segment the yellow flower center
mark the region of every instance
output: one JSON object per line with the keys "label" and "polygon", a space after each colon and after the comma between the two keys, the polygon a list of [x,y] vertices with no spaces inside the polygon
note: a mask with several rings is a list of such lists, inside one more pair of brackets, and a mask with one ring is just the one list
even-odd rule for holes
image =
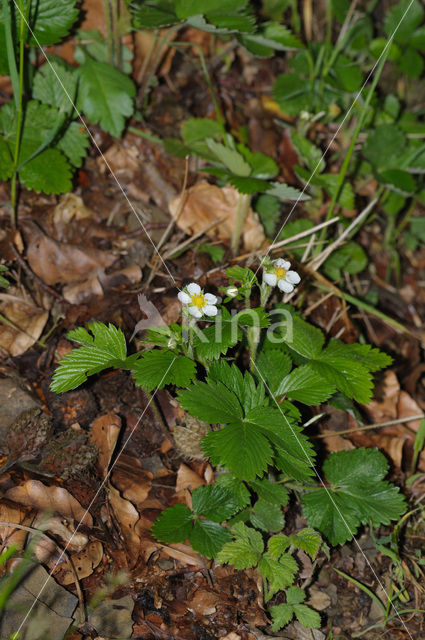
{"label": "yellow flower center", "polygon": [[199,309],[201,309],[205,304],[205,299],[203,295],[201,294],[195,294],[192,298],[192,304]]}
{"label": "yellow flower center", "polygon": [[278,279],[280,279],[284,278],[287,272],[286,270],[281,267],[277,267],[275,270],[275,275],[276,275]]}

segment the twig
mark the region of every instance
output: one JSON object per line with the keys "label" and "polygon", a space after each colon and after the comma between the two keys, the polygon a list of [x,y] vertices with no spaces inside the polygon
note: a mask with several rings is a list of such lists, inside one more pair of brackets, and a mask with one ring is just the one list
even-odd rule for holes
{"label": "twig", "polygon": [[207,225],[199,232],[176,247],[170,250],[164,255],[164,259],[168,259],[185,248],[196,240],[201,237],[208,231],[219,224],[223,219],[222,217],[216,219]]}
{"label": "twig", "polygon": [[425,417],[425,414],[420,414],[392,420],[376,424],[373,424],[356,427],[352,429],[343,430],[338,432],[332,432],[323,434],[319,434],[315,436],[310,436],[314,439],[319,439],[338,436],[344,435],[348,435],[352,433],[362,431],[371,430],[388,426],[405,423],[412,421],[421,419]]}
{"label": "twig", "polygon": [[157,245],[158,252],[167,239],[173,227],[178,221],[182,214],[187,197],[186,191],[188,176],[188,164],[189,156],[186,156],[185,161],[185,171],[183,183],[180,195],[179,203],[176,214],[175,218],[171,219],[167,227]]}

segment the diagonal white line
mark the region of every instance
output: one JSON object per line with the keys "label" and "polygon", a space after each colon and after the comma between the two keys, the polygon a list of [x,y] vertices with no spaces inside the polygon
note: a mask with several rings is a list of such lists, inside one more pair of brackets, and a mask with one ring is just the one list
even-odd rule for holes
{"label": "diagonal white line", "polygon": [[267,252],[263,257],[254,275],[256,275],[269,254],[271,249],[270,247],[275,243],[283,229],[290,219],[295,209],[317,171],[322,161],[325,157],[347,119],[350,115],[356,103],[380,62],[386,51],[390,47],[395,35],[415,0],[411,0],[411,1],[386,44],[376,62],[368,74],[362,86],[353,101],[351,105],[337,129],[314,168],[307,182],[304,186],[297,199],[294,203],[286,218],[277,233]]}
{"label": "diagonal white line", "polygon": [[35,41],[50,68],[56,77],[79,119],[86,130],[92,142],[108,169],[118,187],[132,212],[136,217],[153,248],[172,280],[176,288],[180,290],[175,279],[161,255],[144,225],[140,216],[128,197],[125,190],[121,184],[105,156],[102,152],[93,135],[83,119],[81,114],[59,76],[49,60],[40,43],[30,26],[25,16],[17,4],[16,0],[12,0],[15,6],[25,23],[32,37]]}
{"label": "diagonal white line", "polygon": [[351,532],[350,528],[343,514],[339,508],[335,500],[313,462],[294,429],[284,413],[278,401],[275,396],[271,391],[253,358],[249,358],[255,370],[286,422],[298,444],[302,450],[309,465],[313,470],[320,483],[325,490],[333,506],[337,512],[350,535],[352,540],[356,545],[372,572],[380,587],[390,603],[400,621],[405,629],[411,640],[414,640],[406,625],[402,619],[380,579],[360,545],[356,538]]}
{"label": "diagonal white line", "polygon": [[104,478],[91,501],[77,525],[69,540],[66,544],[59,557],[55,563],[44,583],[42,585],[31,606],[27,612],[16,632],[17,636],[18,635],[43,591],[56,568],[63,558],[74,537],[77,533],[84,519],[90,510],[110,476],[119,458],[132,437],[135,431],[154,398],[164,379],[174,363],[177,356],[176,355],[165,372],[162,378],[154,392],[151,396],[147,404],[130,433]]}

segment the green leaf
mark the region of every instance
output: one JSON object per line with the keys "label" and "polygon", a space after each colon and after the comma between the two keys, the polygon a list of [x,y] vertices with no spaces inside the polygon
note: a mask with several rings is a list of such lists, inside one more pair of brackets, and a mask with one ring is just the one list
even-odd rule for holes
{"label": "green leaf", "polygon": [[87,56],[84,63],[79,70],[80,79],[78,97],[79,106],[93,124],[99,123],[102,128],[116,137],[120,137],[125,125],[125,119],[133,114],[133,99],[136,93],[135,86],[131,79],[110,65],[96,61]]}
{"label": "green leaf", "polygon": [[340,544],[352,538],[360,524],[367,524],[370,520],[373,525],[390,524],[391,520],[398,519],[405,509],[405,501],[397,488],[382,480],[387,472],[388,464],[384,456],[377,450],[360,448],[331,454],[324,464],[324,471],[330,483],[330,490],[321,489],[303,496],[304,514],[311,526],[322,531],[333,545]]}
{"label": "green leaf", "polygon": [[424,61],[421,55],[411,47],[409,47],[403,51],[403,54],[398,62],[398,65],[403,72],[410,78],[419,78],[421,75],[425,66]]}
{"label": "green leaf", "polygon": [[210,432],[203,440],[203,449],[210,458],[213,464],[221,465],[228,469],[239,478],[245,480],[251,480],[258,476],[262,475],[272,461],[272,449],[267,437],[252,425],[240,421],[229,425],[218,431]]}
{"label": "green leaf", "polygon": [[256,566],[264,549],[264,546],[261,533],[251,528],[240,522],[234,525],[231,530],[234,540],[225,544],[216,558],[217,563],[222,564],[228,563],[234,565],[237,570],[252,568]]}
{"label": "green leaf", "polygon": [[251,166],[245,161],[243,157],[239,152],[209,138],[206,141],[210,150],[214,153],[219,162],[223,164],[233,173],[239,176],[249,176],[251,172]]}
{"label": "green leaf", "polygon": [[263,478],[261,479],[254,480],[249,483],[252,489],[255,491],[259,498],[270,503],[274,503],[279,506],[287,506],[289,498],[288,490],[282,485],[271,481],[267,478]]}
{"label": "green leaf", "polygon": [[306,596],[304,591],[300,587],[294,586],[290,586],[285,590],[287,604],[292,605],[299,604],[304,601]]}
{"label": "green leaf", "polygon": [[265,180],[260,179],[253,177],[246,177],[231,175],[229,174],[227,177],[230,184],[234,186],[239,192],[243,194],[250,195],[257,193],[262,192],[268,189],[269,183]]}
{"label": "green leaf", "polygon": [[382,124],[369,133],[366,142],[363,147],[363,154],[368,161],[377,168],[381,170],[399,166],[399,157],[406,145],[406,139],[404,133],[394,124]]}
{"label": "green leaf", "polygon": [[220,137],[223,133],[222,128],[218,122],[211,118],[194,118],[192,117],[185,121],[182,126],[181,132],[184,143],[188,146],[192,146],[199,142],[205,142],[208,137],[214,139]]}
{"label": "green leaf", "polygon": [[191,536],[193,521],[192,513],[185,504],[177,504],[172,507],[165,509],[152,525],[152,533],[157,540],[167,543],[176,543],[183,542]]}
{"label": "green leaf", "polygon": [[359,244],[353,241],[346,244],[333,252],[323,265],[323,269],[327,277],[333,280],[337,280],[342,276],[344,272],[351,274],[355,274],[359,273],[365,269],[368,263],[368,259],[364,250]]}
{"label": "green leaf", "polygon": [[226,251],[225,251],[224,247],[217,245],[204,243],[197,247],[196,252],[199,253],[207,253],[210,257],[213,262],[217,265],[222,263],[224,256]]}
{"label": "green leaf", "polygon": [[230,532],[219,524],[208,520],[203,520],[197,519],[190,536],[190,544],[194,550],[209,558],[214,558],[220,551],[225,544],[231,542],[232,536]]}
{"label": "green leaf", "polygon": [[339,86],[344,90],[352,93],[357,91],[361,88],[363,81],[363,75],[358,65],[345,55],[339,55],[331,70],[331,76],[335,77]]}
{"label": "green leaf", "polygon": [[175,354],[168,350],[163,350],[155,349],[145,354],[135,363],[134,368],[133,375],[136,385],[151,391],[156,388],[162,388],[168,384],[175,384],[176,386],[185,387],[195,378],[196,372],[196,367],[194,361],[184,356]]}
{"label": "green leaf", "polygon": [[335,391],[336,387],[320,375],[311,364],[307,364],[294,369],[291,373],[285,376],[281,381],[276,394],[278,396],[286,395],[289,399],[301,402],[307,405],[316,405],[327,400]]}
{"label": "green leaf", "polygon": [[417,185],[413,177],[406,171],[398,169],[389,169],[379,173],[377,177],[380,182],[390,189],[403,196],[408,196],[413,194],[417,189]]}
{"label": "green leaf", "polygon": [[[236,396],[223,383],[212,380],[207,383],[196,381],[193,385],[186,390],[180,390],[178,394],[179,401],[182,407],[192,415],[208,422],[224,424],[240,419],[243,415],[242,408]],[[217,398],[220,398],[220,403],[217,402]]]}
{"label": "green leaf", "polygon": [[291,620],[294,614],[294,610],[292,606],[283,603],[279,605],[273,606],[269,609],[272,617],[272,625],[271,627],[273,632],[278,631],[287,625]]}
{"label": "green leaf", "polygon": [[291,140],[297,152],[310,171],[314,171],[320,173],[325,169],[326,164],[324,160],[322,150],[317,147],[304,136],[301,135],[294,130],[291,134]]}
{"label": "green leaf", "polygon": [[124,334],[112,324],[106,325],[97,321],[88,325],[93,337],[84,329],[80,328],[68,333],[68,339],[75,339],[85,346],[73,350],[65,356],[54,373],[51,385],[52,391],[59,393],[73,389],[80,385],[91,375],[111,366],[120,366],[126,358],[126,346]]}
{"label": "green leaf", "polygon": [[179,20],[176,15],[174,5],[175,3],[169,0],[158,0],[155,2],[131,3],[130,8],[133,14],[134,23],[135,29],[155,29],[170,26],[180,21]]}
{"label": "green leaf", "polygon": [[253,526],[266,532],[274,533],[282,530],[284,525],[284,517],[279,505],[262,499],[259,499],[255,504],[252,510],[250,519]]}
{"label": "green leaf", "polygon": [[293,607],[295,615],[298,620],[304,627],[309,628],[320,628],[321,624],[321,618],[319,614],[315,611],[306,605],[302,604],[295,604]]}
{"label": "green leaf", "polygon": [[239,510],[239,501],[237,496],[232,492],[230,488],[213,484],[199,487],[192,492],[192,506],[193,512],[197,515],[219,523],[231,517],[235,512]]}
{"label": "green leaf", "polygon": [[229,489],[238,500],[238,507],[242,509],[249,504],[251,500],[249,491],[248,490],[243,482],[234,476],[228,473],[224,473],[217,478],[216,483],[218,485]]}
{"label": "green leaf", "polygon": [[90,141],[89,136],[84,126],[79,122],[71,122],[57,143],[56,147],[66,155],[73,166],[78,167],[82,165],[83,160],[87,154],[87,151],[90,145]]}
{"label": "green leaf", "polygon": [[27,189],[31,189],[38,193],[42,192],[46,194],[59,194],[71,191],[72,185],[72,173],[71,168],[64,155],[57,149],[47,149],[28,162],[20,169],[19,174],[20,179]]}
{"label": "green leaf", "polygon": [[294,576],[298,569],[297,563],[290,554],[282,554],[278,561],[267,551],[261,558],[258,564],[258,569],[261,575],[268,580],[268,590],[267,599],[269,599],[276,593],[292,584],[294,580]]}
{"label": "green leaf", "polygon": [[206,361],[215,360],[227,353],[228,349],[236,345],[241,338],[242,333],[235,320],[225,308],[223,308],[217,322],[211,325],[202,331],[196,330],[194,341],[194,348],[198,357]]}
{"label": "green leaf", "polygon": [[425,13],[420,0],[400,0],[397,4],[388,11],[385,17],[384,24],[385,33],[390,37],[394,35],[395,42],[403,43],[407,42],[417,27],[422,23]]}
{"label": "green leaf", "polygon": [[30,44],[38,46],[43,45],[51,45],[57,43],[69,34],[71,28],[78,16],[79,10],[76,8],[77,0],[65,0],[61,2],[57,0],[31,0],[30,17],[29,23],[33,32],[29,40]]}
{"label": "green leaf", "polygon": [[292,337],[288,331],[285,341],[289,347],[297,353],[305,358],[314,359],[318,357],[322,350],[324,340],[324,336],[321,330],[313,326],[295,315],[292,318]]}
{"label": "green leaf", "polygon": [[279,168],[275,161],[269,156],[260,152],[252,152],[247,146],[240,144],[236,147],[251,167],[252,176],[264,180],[270,179],[279,174]]}
{"label": "green leaf", "polygon": [[211,363],[208,374],[208,382],[214,380],[220,381],[230,390],[235,394],[245,411],[249,411],[254,407],[263,405],[265,400],[265,391],[262,383],[256,385],[251,375],[247,372],[243,375],[240,369],[234,364],[231,366],[225,361]]}
{"label": "green leaf", "polygon": [[274,196],[282,200],[288,200],[300,202],[309,200],[311,196],[309,196],[297,189],[289,186],[284,183],[274,182],[270,182],[271,188],[267,189],[267,194]]}
{"label": "green leaf", "polygon": [[288,355],[276,349],[272,349],[265,352],[261,351],[257,358],[256,365],[257,369],[256,374],[259,380],[263,381],[267,387],[267,391],[275,395],[283,378],[288,374],[292,367],[292,361]]}
{"label": "green leaf", "polygon": [[306,553],[314,560],[319,550],[322,543],[322,538],[318,532],[311,528],[305,528],[290,536],[289,537],[290,543],[292,544]]}
{"label": "green leaf", "polygon": [[273,96],[282,111],[290,115],[295,116],[299,114],[299,112],[304,110],[308,111],[310,107],[310,102],[309,87],[304,78],[295,73],[284,73],[278,77],[273,86]]}
{"label": "green leaf", "polygon": [[0,134],[0,180],[5,181],[11,177],[13,173],[13,162],[11,152],[7,144],[4,140]]}
{"label": "green leaf", "polygon": [[38,72],[35,74],[33,84],[33,97],[41,102],[57,109],[62,113],[71,114],[74,108],[72,103],[75,102],[77,87],[77,80],[76,75],[72,68],[68,68],[54,60],[49,61],[42,65]]}
{"label": "green leaf", "polygon": [[278,199],[274,196],[263,194],[258,197],[255,203],[255,210],[258,214],[262,225],[263,225],[265,233],[268,237],[272,237],[275,233],[276,226],[280,217],[280,204]]}

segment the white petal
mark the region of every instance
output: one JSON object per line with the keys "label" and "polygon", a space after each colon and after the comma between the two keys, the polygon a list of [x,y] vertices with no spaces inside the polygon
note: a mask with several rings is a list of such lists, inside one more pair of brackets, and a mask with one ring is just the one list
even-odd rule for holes
{"label": "white petal", "polygon": [[290,283],[283,279],[282,279],[278,281],[278,286],[280,290],[286,293],[289,293],[293,291],[295,289],[294,288],[293,284]]}
{"label": "white petal", "polygon": [[182,291],[180,291],[177,296],[181,303],[184,304],[188,304],[191,302],[191,298],[186,292]]}
{"label": "white petal", "polygon": [[291,263],[281,258],[278,259],[274,261],[274,263],[278,268],[282,268],[286,270],[290,269]]}
{"label": "white petal", "polygon": [[202,309],[203,313],[208,316],[216,316],[218,311],[216,306],[210,305],[205,305]]}
{"label": "white petal", "polygon": [[202,317],[202,313],[201,312],[198,308],[194,306],[189,306],[188,309],[189,313],[196,318],[200,318]]}
{"label": "white petal", "polygon": [[217,303],[217,297],[214,295],[210,293],[206,293],[205,295],[204,293],[204,298],[207,304],[209,305],[213,305]]}
{"label": "white petal", "polygon": [[264,282],[270,286],[276,286],[277,281],[277,277],[276,275],[272,273],[264,272],[263,274],[263,278]]}
{"label": "white petal", "polygon": [[200,293],[201,291],[201,289],[199,285],[195,283],[191,283],[186,287],[188,292],[191,296],[193,296]]}
{"label": "white petal", "polygon": [[298,284],[301,280],[301,278],[297,272],[293,271],[288,271],[285,276],[286,280],[292,284]]}

